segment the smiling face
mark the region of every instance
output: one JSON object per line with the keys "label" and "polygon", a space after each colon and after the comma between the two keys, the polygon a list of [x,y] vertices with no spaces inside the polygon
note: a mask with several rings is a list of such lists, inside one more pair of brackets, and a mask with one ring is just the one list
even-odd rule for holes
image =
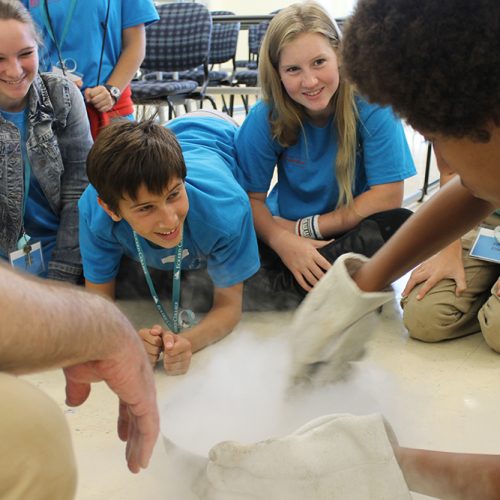
{"label": "smiling face", "polygon": [[326,37],[318,33],[302,33],[289,43],[284,46],[280,54],[279,65],[279,74],[283,85],[290,98],[304,107],[312,122],[318,125],[324,125],[332,113],[331,100],[339,86],[339,74],[337,57],[334,50],[329,43]]}
{"label": "smiling face", "polygon": [[143,184],[138,188],[136,200],[126,196],[119,202],[119,214],[114,212],[100,199],[99,203],[116,223],[122,219],[127,221],[135,232],[144,238],[157,245],[164,248],[173,248],[182,240],[183,226],[189,207],[189,203],[183,180],[177,178],[172,180],[164,191],[160,194],[152,194]]}
{"label": "smiling face", "polygon": [[5,111],[12,112],[21,111],[25,106],[29,89],[37,73],[38,67],[38,58],[37,43],[31,26],[15,20],[0,20],[0,108]]}
{"label": "smiling face", "polygon": [[485,200],[496,207],[500,207],[500,128],[493,126],[488,129],[491,135],[490,141],[486,143],[473,141],[467,137],[458,139],[456,138],[444,137],[438,134],[428,137],[432,141],[436,153],[440,155],[452,171],[459,175],[462,183],[475,197]]}

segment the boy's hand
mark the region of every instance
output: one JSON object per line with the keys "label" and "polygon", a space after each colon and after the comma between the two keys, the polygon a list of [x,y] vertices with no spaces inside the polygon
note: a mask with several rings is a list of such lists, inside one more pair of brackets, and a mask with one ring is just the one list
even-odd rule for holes
{"label": "boy's hand", "polygon": [[139,334],[143,342],[145,348],[148,355],[149,360],[153,368],[154,368],[159,358],[160,354],[163,349],[163,344],[162,335],[163,331],[162,327],[158,325],[155,325],[151,328],[144,328],[139,330]]}
{"label": "boy's hand", "polygon": [[163,360],[165,371],[170,375],[177,375],[186,373],[188,371],[192,355],[192,347],[190,341],[181,335],[177,334],[178,335],[168,332],[163,333],[163,340],[164,356]]}
{"label": "boy's hand", "polygon": [[435,285],[445,279],[451,279],[455,281],[456,285],[455,292],[457,296],[461,295],[466,289],[467,285],[466,283],[464,266],[462,256],[462,249],[460,240],[430,258],[413,270],[402,294],[403,298],[407,297],[412,290],[418,285],[423,283],[416,297],[417,300],[421,300]]}

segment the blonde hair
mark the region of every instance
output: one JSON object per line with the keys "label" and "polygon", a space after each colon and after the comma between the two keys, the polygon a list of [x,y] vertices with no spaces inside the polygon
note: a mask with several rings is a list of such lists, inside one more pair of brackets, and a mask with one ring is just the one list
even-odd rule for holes
{"label": "blonde hair", "polygon": [[42,45],[42,39],[34,22],[29,12],[19,0],[0,0],[0,20],[14,20],[27,25],[31,29],[34,39],[38,45]]}
{"label": "blonde hair", "polygon": [[[338,54],[340,50],[340,32],[335,22],[319,4],[311,1],[301,4],[294,4],[280,11],[271,21],[264,37],[259,56],[259,76],[263,99],[271,109],[269,118],[273,137],[284,147],[290,147],[297,142],[300,131],[304,131],[303,122],[307,119],[304,108],[290,97],[283,86],[279,74],[279,59],[283,47],[294,40],[302,33],[318,33],[325,37],[334,51]],[[339,187],[339,198],[336,206],[351,204],[353,199],[352,193],[354,184],[357,140],[356,127],[358,115],[352,86],[340,75],[339,87],[332,99],[332,103],[338,135],[338,151],[334,166]]]}

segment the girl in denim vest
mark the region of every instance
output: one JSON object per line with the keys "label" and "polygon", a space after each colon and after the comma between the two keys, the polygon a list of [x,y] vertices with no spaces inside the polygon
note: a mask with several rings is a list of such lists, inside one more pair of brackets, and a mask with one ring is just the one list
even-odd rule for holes
{"label": "girl in denim vest", "polygon": [[77,87],[67,79],[53,74],[38,74],[38,37],[31,17],[21,3],[15,0],[0,0],[0,255],[16,267],[37,275],[70,282],[78,282],[81,275],[81,262],[78,238],[78,213],[77,202],[86,185],[85,160],[92,143],[83,100]]}

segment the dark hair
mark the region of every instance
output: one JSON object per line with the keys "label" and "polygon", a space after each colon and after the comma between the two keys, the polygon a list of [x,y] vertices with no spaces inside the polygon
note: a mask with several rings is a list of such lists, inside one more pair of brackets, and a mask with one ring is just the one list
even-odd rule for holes
{"label": "dark hair", "polygon": [[0,0],[0,20],[14,20],[29,26],[36,42],[40,45],[42,40],[40,36],[37,28],[29,12],[19,0]]}
{"label": "dark hair", "polygon": [[143,184],[151,193],[161,194],[172,179],[179,178],[184,180],[186,175],[186,168],[181,148],[174,134],[166,128],[151,121],[134,122],[124,119],[120,119],[103,128],[100,132],[87,158],[87,174],[90,182],[95,188],[99,196],[114,212],[118,213],[118,204],[125,195],[134,201],[137,197],[137,191]]}
{"label": "dark hair", "polygon": [[500,0],[360,0],[353,15],[345,25],[343,47],[343,66],[348,76],[369,100],[390,105],[417,130],[459,138],[466,136],[476,141],[487,142],[491,138],[487,128],[489,123],[500,124]]}

